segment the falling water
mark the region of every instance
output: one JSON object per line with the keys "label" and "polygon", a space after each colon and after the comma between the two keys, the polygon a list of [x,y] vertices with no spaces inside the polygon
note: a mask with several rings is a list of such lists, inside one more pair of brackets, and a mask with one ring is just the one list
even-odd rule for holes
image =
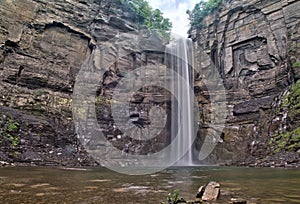
{"label": "falling water", "polygon": [[171,109],[171,133],[172,141],[178,136],[178,142],[176,146],[172,146],[172,154],[177,155],[179,160],[177,161],[176,165],[187,166],[193,165],[193,154],[192,147],[194,139],[194,127],[193,100],[191,90],[193,90],[193,52],[192,41],[189,39],[185,39],[181,38],[176,40],[168,45],[166,49],[166,63],[169,68],[175,70],[174,75],[171,80],[171,87],[173,94]]}

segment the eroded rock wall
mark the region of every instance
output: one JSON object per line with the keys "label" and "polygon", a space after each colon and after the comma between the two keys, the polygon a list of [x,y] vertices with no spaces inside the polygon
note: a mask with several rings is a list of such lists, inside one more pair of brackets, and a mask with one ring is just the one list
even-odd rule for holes
{"label": "eroded rock wall", "polygon": [[[274,132],[284,126],[284,114],[275,111],[283,94],[293,82],[299,78],[299,68],[292,68],[291,61],[299,61],[299,54],[295,50],[299,44],[300,20],[300,2],[292,0],[270,0],[262,1],[254,0],[250,1],[246,0],[240,1],[224,0],[219,8],[205,18],[201,24],[201,29],[191,28],[190,36],[198,47],[202,47],[212,60],[211,62],[202,62],[198,59],[198,65],[205,74],[212,64],[215,65],[224,84],[226,92],[227,107],[228,115],[224,131],[214,153],[208,160],[222,162],[243,161],[247,163],[259,160],[268,154],[267,140]],[[202,87],[202,93],[198,93],[200,106],[209,109],[209,100],[205,100],[201,95],[209,95]],[[204,85],[199,79],[196,83],[196,90]]]}
{"label": "eroded rock wall", "polygon": [[[18,129],[13,136],[18,138],[19,142],[17,146],[12,146],[8,134],[2,134],[4,139],[0,151],[0,160],[25,162],[46,165],[91,165],[95,163],[86,153],[76,138],[72,117],[72,95],[76,78],[84,63],[88,60],[96,63],[90,66],[105,69],[105,74],[99,83],[98,96],[104,96],[110,99],[112,90],[118,81],[130,70],[142,65],[153,64],[162,64],[163,56],[158,53],[152,52],[150,47],[136,49],[127,45],[140,34],[135,33],[138,29],[132,14],[125,11],[118,0],[86,0],[82,1],[76,0],[69,1],[65,0],[1,0],[0,5],[0,110],[2,117],[0,121],[3,127],[12,123],[19,124]],[[129,33],[124,44],[106,44],[111,48],[107,51],[103,50],[103,43],[117,37],[121,33]],[[117,138],[117,133],[111,133],[112,124],[107,123],[103,128],[112,139]],[[130,54],[118,59],[119,55],[125,51]],[[103,120],[112,120],[110,112]],[[107,55],[105,61],[101,57],[104,51]]]}

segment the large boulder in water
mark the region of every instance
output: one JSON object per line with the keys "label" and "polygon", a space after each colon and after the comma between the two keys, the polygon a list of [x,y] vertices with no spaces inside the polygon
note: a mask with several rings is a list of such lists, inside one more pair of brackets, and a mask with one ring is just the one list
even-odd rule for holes
{"label": "large boulder in water", "polygon": [[213,182],[209,182],[205,189],[203,194],[202,196],[202,200],[205,201],[212,201],[217,200],[218,196],[219,198],[220,190],[220,184],[216,182],[212,181]]}

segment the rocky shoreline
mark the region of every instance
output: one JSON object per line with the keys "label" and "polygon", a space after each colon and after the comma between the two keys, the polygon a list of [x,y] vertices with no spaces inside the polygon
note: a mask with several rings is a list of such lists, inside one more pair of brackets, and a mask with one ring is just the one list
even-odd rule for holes
{"label": "rocky shoreline", "polygon": [[223,164],[223,166],[239,166],[252,167],[256,167],[263,168],[261,167],[280,168],[300,168],[300,154],[296,154],[291,152],[283,152],[275,154],[266,156],[266,157],[254,159],[253,158],[245,161],[237,161],[227,164]]}
{"label": "rocky shoreline", "polygon": [[[67,163],[59,164],[55,162],[47,162],[29,161],[25,162],[15,161],[8,161],[10,162],[0,160],[0,167],[23,167],[27,166],[36,167],[60,167],[60,166],[73,168],[86,167],[98,167],[102,165],[92,160],[92,158],[86,158],[92,161],[90,164],[85,164],[85,165],[81,163],[73,164],[75,163]],[[216,165],[222,167],[222,166],[227,167],[238,167],[257,168],[274,168],[295,169],[300,169],[300,165],[298,161],[296,162],[288,162],[284,161],[280,162],[271,161],[273,162],[263,161],[258,161],[260,162],[250,163],[244,162],[236,163],[236,162],[229,164],[230,163]]]}
{"label": "rocky shoreline", "polygon": [[[23,111],[7,107],[0,107],[0,112],[2,116],[0,119],[0,123],[1,127],[12,126],[16,126],[16,132],[8,132],[8,133],[17,137],[17,144],[14,146],[11,138],[5,136],[0,145],[0,161],[4,161],[0,166],[64,166],[73,167],[96,166],[101,165],[93,159],[84,149],[74,134],[74,126],[68,122],[60,121],[56,121],[50,114],[46,117],[40,115],[36,116]],[[250,157],[245,160],[233,161],[218,164],[221,166],[233,166],[254,167],[263,168],[261,167],[280,168],[300,168],[300,153],[290,152],[271,153],[271,151],[266,151],[266,153],[262,154],[258,157]],[[207,163],[213,165],[216,163]]]}

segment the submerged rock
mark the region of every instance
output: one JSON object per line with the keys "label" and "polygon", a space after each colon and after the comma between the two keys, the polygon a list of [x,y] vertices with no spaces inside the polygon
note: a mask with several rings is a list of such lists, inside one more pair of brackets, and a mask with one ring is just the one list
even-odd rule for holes
{"label": "submerged rock", "polygon": [[232,204],[247,204],[247,201],[242,199],[238,199],[232,198],[232,200],[231,198]]}

